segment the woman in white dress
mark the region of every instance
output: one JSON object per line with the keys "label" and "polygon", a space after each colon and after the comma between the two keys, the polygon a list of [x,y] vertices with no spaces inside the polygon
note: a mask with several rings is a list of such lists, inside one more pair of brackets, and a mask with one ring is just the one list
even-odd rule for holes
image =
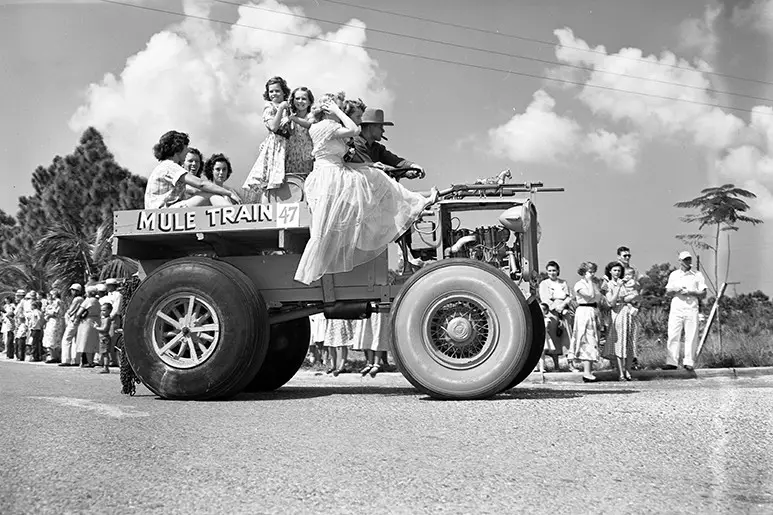
{"label": "woman in white dress", "polygon": [[48,349],[49,356],[46,363],[59,363],[61,360],[61,341],[64,330],[64,308],[59,291],[53,289],[49,294],[49,300],[44,310],[44,317],[46,321],[43,336],[43,344],[44,348]]}
{"label": "woman in white dress", "polygon": [[343,157],[347,150],[345,140],[358,134],[360,129],[342,110],[343,94],[326,94],[313,112],[315,122],[309,130],[313,143],[314,167],[304,187],[312,217],[310,239],[305,248],[295,275],[297,281],[308,284],[329,273],[345,272],[380,255],[392,241],[405,232],[420,215],[425,208],[437,199],[436,188],[429,198],[408,190],[376,168],[360,165],[351,168],[344,163]]}
{"label": "woman in white dress", "polygon": [[75,316],[78,321],[76,340],[76,365],[84,355],[86,359],[86,363],[81,364],[81,367],[88,368],[94,367],[94,356],[99,350],[99,335],[97,330],[100,320],[100,305],[97,296],[97,290],[95,286],[86,286],[86,298],[81,304]]}
{"label": "woman in white dress", "polygon": [[601,290],[595,275],[598,266],[592,262],[585,262],[580,265],[578,273],[582,278],[574,285],[574,291],[577,304],[574,320],[574,327],[570,350],[567,357],[571,360],[577,359],[583,363],[583,382],[594,382],[598,379],[592,374],[592,363],[599,360],[599,306],[602,296]]}

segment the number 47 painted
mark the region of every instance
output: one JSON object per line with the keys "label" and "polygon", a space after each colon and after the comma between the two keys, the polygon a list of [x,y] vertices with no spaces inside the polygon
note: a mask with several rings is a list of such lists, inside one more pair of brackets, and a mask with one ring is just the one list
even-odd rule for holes
{"label": "number 47 painted", "polygon": [[292,203],[288,204],[277,204],[277,227],[299,227],[299,205],[296,203]]}

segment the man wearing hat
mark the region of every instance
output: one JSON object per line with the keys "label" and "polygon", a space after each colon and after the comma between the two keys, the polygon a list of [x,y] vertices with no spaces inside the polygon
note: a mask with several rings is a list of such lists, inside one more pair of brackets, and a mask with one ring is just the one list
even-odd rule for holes
{"label": "man wearing hat", "polygon": [[352,140],[353,151],[349,156],[348,161],[354,163],[377,163],[379,167],[389,174],[392,168],[416,167],[421,171],[410,171],[402,176],[409,179],[425,176],[424,169],[419,165],[393,154],[383,145],[379,143],[384,138],[384,126],[394,126],[393,122],[384,120],[384,113],[382,109],[366,108],[363,113],[360,125],[361,133]]}
{"label": "man wearing hat", "polygon": [[682,251],[679,255],[680,268],[670,274],[665,290],[676,294],[671,302],[668,323],[667,362],[663,369],[677,369],[681,346],[682,331],[684,333],[684,353],[683,366],[687,370],[692,372],[694,365],[696,345],[698,338],[699,299],[704,297],[707,289],[704,276],[701,272],[692,270],[692,255],[687,251]]}
{"label": "man wearing hat", "polygon": [[64,367],[77,366],[76,359],[75,340],[77,333],[78,320],[75,319],[75,315],[84,299],[83,294],[83,288],[80,283],[75,283],[70,286],[69,292],[72,297],[70,305],[65,314],[65,318],[66,324],[62,339],[61,345],[62,349],[61,362],[58,366]]}

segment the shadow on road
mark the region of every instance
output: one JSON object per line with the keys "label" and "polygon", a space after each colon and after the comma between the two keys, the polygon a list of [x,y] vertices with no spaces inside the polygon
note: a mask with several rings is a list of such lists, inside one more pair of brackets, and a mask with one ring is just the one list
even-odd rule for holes
{"label": "shadow on road", "polygon": [[502,398],[507,399],[570,399],[596,395],[626,395],[640,393],[639,391],[630,389],[607,389],[603,390],[595,389],[579,389],[571,390],[565,389],[535,388],[523,389],[515,388],[502,395],[496,397],[496,399]]}
{"label": "shadow on road", "polygon": [[[325,397],[333,395],[367,395],[419,397],[423,401],[449,402],[430,397],[413,388],[399,388],[384,386],[341,386],[339,387],[285,387],[272,392],[241,393],[229,401],[261,401],[307,399]],[[499,401],[508,401],[536,399],[571,399],[594,395],[626,395],[640,392],[635,390],[625,389],[607,389],[603,390],[579,389],[574,390],[542,388],[516,389],[483,400],[484,402]]]}
{"label": "shadow on road", "polygon": [[271,392],[257,392],[253,393],[243,392],[230,400],[237,401],[276,400],[306,399],[331,396],[332,395],[370,395],[393,396],[416,396],[420,394],[414,388],[399,388],[384,386],[338,386],[334,387],[284,387],[278,390]]}

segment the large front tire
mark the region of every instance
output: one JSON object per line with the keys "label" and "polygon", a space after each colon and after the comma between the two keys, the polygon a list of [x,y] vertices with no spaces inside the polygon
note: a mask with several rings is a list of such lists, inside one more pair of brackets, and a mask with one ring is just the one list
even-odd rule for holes
{"label": "large front tire", "polygon": [[307,316],[299,319],[292,320],[272,325],[270,329],[270,335],[267,353],[262,365],[253,379],[244,390],[249,392],[272,391],[278,389],[290,380],[302,366],[308,351],[310,340],[310,322]]}
{"label": "large front tire", "polygon": [[403,287],[393,304],[390,322],[394,337],[394,359],[403,375],[419,390],[433,397],[443,399],[478,399],[490,397],[504,390],[524,367],[531,348],[532,330],[530,314],[523,295],[506,275],[489,265],[470,259],[449,259],[432,264],[415,274]]}
{"label": "large front tire", "polygon": [[152,392],[165,399],[204,400],[229,397],[239,392],[254,376],[266,355],[268,331],[268,312],[262,297],[245,275],[230,264],[205,258],[182,258],[161,266],[140,284],[127,307],[124,326],[125,352],[134,372]]}

